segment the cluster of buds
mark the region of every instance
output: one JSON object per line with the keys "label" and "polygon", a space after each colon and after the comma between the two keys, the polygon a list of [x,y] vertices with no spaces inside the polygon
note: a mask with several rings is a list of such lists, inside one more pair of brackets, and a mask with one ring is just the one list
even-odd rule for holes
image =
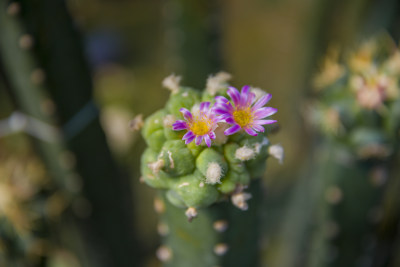
{"label": "cluster of buds", "polygon": [[[328,60],[324,61],[323,70],[315,79],[316,99],[311,106],[308,118],[326,134],[345,144],[346,147],[354,148],[350,151],[358,158],[365,159],[386,157],[391,154],[390,145],[399,138],[400,114],[400,90],[399,86],[400,70],[400,51],[390,38],[382,36],[364,43],[354,51],[341,53],[336,50],[328,55]],[[341,62],[340,55],[345,59]]]}
{"label": "cluster of buds", "polygon": [[[171,90],[171,95],[164,108],[156,112],[145,120],[142,134],[148,146],[142,157],[141,164],[142,180],[152,187],[167,190],[166,195],[169,201],[176,206],[188,208],[188,217],[195,217],[196,209],[208,206],[219,201],[233,199],[232,203],[245,211],[247,206],[245,202],[250,197],[243,190],[249,186],[251,178],[261,177],[264,172],[267,157],[271,155],[281,160],[283,153],[269,153],[270,143],[266,136],[264,125],[274,124],[276,120],[265,119],[276,113],[277,109],[263,106],[271,99],[270,93],[259,94],[260,89],[254,90],[249,86],[244,86],[240,92],[226,83],[229,75],[217,75],[209,78],[208,87],[212,84],[213,90],[198,91],[191,88],[183,87],[179,84],[180,78],[173,76],[167,77],[163,84]],[[243,195],[242,201],[237,201],[238,197]]]}

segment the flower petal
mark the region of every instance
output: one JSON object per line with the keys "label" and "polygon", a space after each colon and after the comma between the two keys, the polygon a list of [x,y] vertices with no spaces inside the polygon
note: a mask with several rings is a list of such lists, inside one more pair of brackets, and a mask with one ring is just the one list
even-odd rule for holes
{"label": "flower petal", "polygon": [[182,138],[182,140],[190,139],[192,136],[195,136],[192,131],[188,131]]}
{"label": "flower petal", "polygon": [[181,120],[177,120],[174,124],[173,122],[172,129],[176,131],[187,129],[188,127],[186,122]]}
{"label": "flower petal", "polygon": [[263,126],[257,124],[253,124],[251,127],[256,131],[260,132],[264,132],[265,130]]}
{"label": "flower petal", "polygon": [[256,120],[252,123],[255,124],[262,125],[275,123],[278,121],[276,120]]}
{"label": "flower petal", "polygon": [[248,95],[248,97],[247,101],[246,106],[249,106],[250,107],[253,103],[255,99],[256,95],[252,92],[251,91]]}
{"label": "flower petal", "polygon": [[272,97],[272,95],[270,94],[265,94],[267,95],[263,95],[256,103],[252,108],[254,110],[255,110],[265,105]]}
{"label": "flower petal", "polygon": [[254,113],[254,118],[257,119],[261,119],[274,114],[278,111],[277,110],[276,108],[268,107],[258,108]]}
{"label": "flower petal", "polygon": [[238,106],[239,104],[240,99],[240,95],[239,91],[235,88],[231,86],[230,86],[227,92],[227,93],[231,98],[234,103],[235,106]]}
{"label": "flower petal", "polygon": [[229,103],[229,100],[226,98],[222,96],[217,96],[215,97],[216,103],[226,103],[224,104]]}
{"label": "flower petal", "polygon": [[183,116],[186,120],[191,121],[193,120],[193,117],[191,112],[185,108],[182,108],[179,110]]}
{"label": "flower petal", "polygon": [[210,147],[211,145],[211,140],[209,136],[210,135],[204,135],[204,140],[207,146]]}
{"label": "flower petal", "polygon": [[241,91],[240,98],[240,104],[241,106],[245,106],[247,102],[248,96],[249,96],[250,86],[246,85],[244,86],[243,86]]}
{"label": "flower petal", "polygon": [[231,135],[239,131],[241,128],[238,124],[234,124],[233,126],[224,131],[224,134],[227,135]]}
{"label": "flower petal", "polygon": [[215,139],[216,137],[215,133],[213,132],[211,132],[208,134],[211,139]]}
{"label": "flower petal", "polygon": [[248,134],[253,136],[257,136],[257,132],[256,132],[250,127],[245,127],[244,129]]}
{"label": "flower petal", "polygon": [[203,136],[197,136],[196,135],[195,140],[196,145],[200,145],[203,139]]}
{"label": "flower petal", "polygon": [[192,136],[185,141],[185,144],[189,144],[190,143],[195,139],[195,135]]}
{"label": "flower petal", "polygon": [[201,102],[200,107],[200,111],[204,112],[208,111],[210,104],[210,102]]}

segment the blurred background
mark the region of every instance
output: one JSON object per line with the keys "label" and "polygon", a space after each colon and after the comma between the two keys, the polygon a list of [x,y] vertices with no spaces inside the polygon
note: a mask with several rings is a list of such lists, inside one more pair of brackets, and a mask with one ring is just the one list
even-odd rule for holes
{"label": "blurred background", "polygon": [[203,90],[208,76],[222,70],[232,74],[232,85],[239,88],[246,84],[263,89],[273,95],[270,105],[280,110],[274,117],[279,121],[279,132],[271,136],[272,142],[282,144],[286,154],[283,166],[270,158],[264,182],[266,189],[262,246],[263,266],[280,266],[275,244],[280,240],[279,232],[293,188],[298,178],[312,168],[311,155],[315,140],[302,115],[304,102],[310,91],[310,81],[318,69],[321,58],[330,44],[351,45],[385,29],[397,42],[400,34],[400,7],[396,0],[343,0],[329,1],[307,0],[190,1],[176,0],[24,0],[12,1],[0,0],[0,266],[133,266],[160,266],[154,253],[160,242],[156,229],[158,217],[153,209],[154,190],[140,183],[139,160],[145,146],[139,132],[130,131],[129,122],[138,114],[149,115],[164,105],[169,93],[161,85],[163,78],[173,73],[183,76],[182,84]]}

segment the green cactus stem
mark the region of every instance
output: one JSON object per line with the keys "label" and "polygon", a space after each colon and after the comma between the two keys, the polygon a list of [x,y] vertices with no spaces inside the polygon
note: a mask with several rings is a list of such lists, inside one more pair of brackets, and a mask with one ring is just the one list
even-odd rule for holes
{"label": "green cactus stem", "polygon": [[[275,146],[271,146],[265,134],[260,133],[256,136],[251,136],[242,131],[229,136],[223,134],[229,126],[224,122],[219,122],[215,130],[215,137],[211,145],[187,143],[182,139],[186,131],[173,130],[173,124],[183,119],[180,109],[185,108],[192,111],[194,118],[205,118],[198,114],[201,100],[213,102],[215,96],[226,96],[229,74],[220,73],[208,79],[206,90],[201,93],[197,90],[180,86],[178,77],[170,76],[164,80],[163,85],[171,90],[171,95],[164,108],[156,112],[145,120],[142,133],[148,147],[142,156],[141,165],[142,178],[145,183],[160,190],[160,195],[155,202],[155,208],[160,214],[159,232],[163,237],[163,244],[157,251],[157,256],[167,266],[257,266],[259,235],[258,230],[259,210],[262,194],[260,179],[265,170],[266,160],[270,154],[278,158],[282,151]],[[211,118],[192,123],[193,131],[203,132],[207,124],[213,123]]]}

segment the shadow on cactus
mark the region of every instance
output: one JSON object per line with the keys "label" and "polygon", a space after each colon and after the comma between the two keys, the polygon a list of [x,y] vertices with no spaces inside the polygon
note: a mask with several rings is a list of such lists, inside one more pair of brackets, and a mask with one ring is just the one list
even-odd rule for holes
{"label": "shadow on cactus", "polygon": [[[228,85],[229,74],[221,72],[207,80],[206,90],[202,92],[180,85],[180,77],[172,75],[163,80],[163,85],[172,92],[164,108],[156,112],[144,121],[142,134],[148,146],[142,157],[141,164],[142,179],[148,185],[161,190],[160,197],[156,202],[157,210],[164,214],[162,218],[161,234],[170,233],[171,237],[166,239],[166,243],[157,254],[160,259],[174,266],[184,266],[189,263],[184,260],[183,252],[192,249],[193,254],[200,253],[198,266],[212,266],[208,264],[222,264],[227,261],[222,257],[237,240],[229,244],[229,236],[215,229],[216,225],[226,225],[232,216],[228,211],[232,209],[232,205],[227,206],[230,201],[235,208],[234,214],[241,210],[243,218],[251,221],[247,215],[257,216],[257,212],[251,211],[248,202],[259,189],[261,185],[252,182],[263,175],[266,168],[266,160],[270,154],[280,160],[284,157],[281,145],[271,145],[266,136],[270,129],[263,126],[273,127],[276,121],[267,118],[278,111],[271,107],[264,107],[271,98],[271,95],[245,85],[240,92],[235,88]],[[235,228],[232,223],[229,227],[233,232]],[[256,231],[256,229],[247,229],[248,233]],[[178,230],[172,235],[171,228]],[[196,238],[202,232],[204,236]]]}

